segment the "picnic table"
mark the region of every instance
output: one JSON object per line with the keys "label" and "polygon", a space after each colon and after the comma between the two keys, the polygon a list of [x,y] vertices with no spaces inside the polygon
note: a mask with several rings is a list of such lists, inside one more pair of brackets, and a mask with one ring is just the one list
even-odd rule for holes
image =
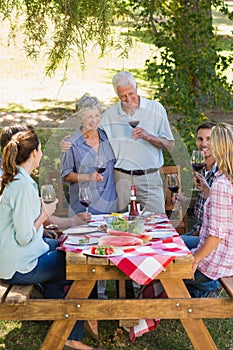
{"label": "picnic table", "polygon": [[[179,319],[183,326],[194,348],[198,350],[213,350],[217,348],[203,321],[206,318],[233,318],[233,277],[227,277],[219,279],[230,297],[212,298],[191,298],[183,281],[192,277],[192,264],[193,258],[181,239],[172,227],[165,227],[161,224],[161,231],[165,232],[163,239],[156,238],[147,245],[137,248],[126,248],[122,255],[105,258],[86,255],[85,250],[65,243],[60,247],[66,251],[66,268],[67,278],[74,281],[66,295],[66,299],[33,299],[29,297],[33,286],[7,286],[0,284],[0,310],[1,320],[54,320],[41,347],[42,350],[53,349],[62,349],[77,319],[78,320],[119,320],[123,323],[133,324],[129,331],[136,336],[141,332],[147,331],[148,321],[154,321],[155,328],[159,319]],[[132,280],[145,286],[156,280],[160,282],[168,298],[156,298],[128,299],[125,294],[125,280]],[[88,299],[93,288],[98,280],[114,280],[119,281],[119,298],[106,300]],[[165,237],[169,230],[174,233],[169,237]],[[100,235],[97,231],[94,235]]]}
{"label": "picnic table", "polygon": [[[124,254],[119,256],[108,258],[89,256],[82,253],[67,244],[66,261],[66,268],[67,278],[74,281],[66,296],[66,301],[70,302],[69,306],[64,313],[64,320],[54,321],[41,349],[45,350],[54,345],[57,350],[62,349],[66,340],[74,325],[76,320],[118,320],[131,322],[134,326],[141,320],[145,321],[143,326],[147,327],[146,320],[171,319],[180,319],[181,322],[195,349],[217,349],[215,344],[206,327],[202,318],[210,317],[209,310],[215,301],[208,299],[192,299],[182,279],[192,279],[192,265],[193,257],[186,249],[180,236],[174,235],[174,237],[158,240],[146,247],[125,249]],[[145,285],[156,279],[160,281],[167,295],[167,299],[126,299],[124,285],[125,281],[131,278],[136,282]],[[97,280],[118,280],[120,287],[120,299],[96,300],[88,298]]]}

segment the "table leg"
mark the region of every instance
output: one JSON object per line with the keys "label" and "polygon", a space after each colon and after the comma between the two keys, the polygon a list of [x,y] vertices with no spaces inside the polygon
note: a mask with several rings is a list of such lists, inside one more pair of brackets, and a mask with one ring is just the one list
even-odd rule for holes
{"label": "table leg", "polygon": [[[181,322],[195,350],[218,350],[203,320],[199,318],[197,319],[191,318],[189,319],[180,319]],[[162,280],[161,282],[169,298],[191,298],[191,297],[183,281],[181,280]],[[191,310],[187,310],[188,313]]]}
{"label": "table leg", "polygon": [[202,349],[209,350],[218,350],[209,332],[206,327],[205,322],[201,319],[191,319],[189,320],[185,319],[181,319],[181,321],[189,338],[192,343],[195,350],[204,350]]}
{"label": "table leg", "polygon": [[[41,350],[46,350],[51,349],[62,350],[75,324],[76,320],[72,319],[72,320],[67,319],[64,314],[64,320],[59,320],[53,322],[41,347]],[[97,281],[74,281],[71,286],[67,294],[65,299],[88,298],[96,282]]]}

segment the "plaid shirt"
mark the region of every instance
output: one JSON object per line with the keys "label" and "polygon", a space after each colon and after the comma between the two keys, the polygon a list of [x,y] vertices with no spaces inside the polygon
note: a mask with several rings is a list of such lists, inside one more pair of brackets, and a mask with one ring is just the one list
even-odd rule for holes
{"label": "plaid shirt", "polygon": [[[198,194],[197,200],[196,200],[194,208],[194,214],[197,220],[196,224],[193,226],[192,231],[195,232],[199,232],[201,228],[203,219],[204,207],[204,203],[205,205],[206,198],[203,192],[200,191]],[[216,163],[215,163],[211,170],[206,174],[205,178],[209,186],[211,187],[212,184],[216,173],[218,171],[218,167]],[[202,175],[205,175],[205,173],[203,170]]]}
{"label": "plaid shirt", "polygon": [[214,280],[224,276],[233,276],[233,186],[231,182],[224,174],[216,173],[215,178],[210,191],[209,196],[204,205],[204,211],[203,222],[200,233],[200,241],[196,249],[191,250],[193,253],[201,247],[209,236],[221,238],[221,241],[215,249],[198,264],[198,269],[208,277]]}

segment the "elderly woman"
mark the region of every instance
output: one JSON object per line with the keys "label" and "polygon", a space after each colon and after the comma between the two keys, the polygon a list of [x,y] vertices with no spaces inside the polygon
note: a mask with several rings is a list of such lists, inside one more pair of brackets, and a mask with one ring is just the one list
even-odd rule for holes
{"label": "elderly woman", "polygon": [[[218,286],[217,282],[219,278],[233,275],[233,214],[233,127],[228,124],[222,123],[213,127],[211,134],[211,145],[212,153],[217,162],[219,171],[216,174],[207,199],[204,206],[204,211],[203,222],[200,233],[200,241],[197,248],[193,249],[194,261],[193,265],[194,281],[186,280],[185,282],[192,296],[196,297],[208,295],[208,291],[215,290]],[[196,174],[200,181],[206,181],[203,176]]]}
{"label": "elderly woman", "polygon": [[[115,158],[111,147],[106,136],[105,132],[99,129],[100,122],[101,108],[97,98],[86,94],[80,98],[76,104],[76,114],[80,123],[80,127],[76,131],[68,140],[72,144],[70,149],[61,155],[61,174],[64,180],[69,183],[70,189],[70,202],[71,210],[76,213],[85,211],[85,207],[80,203],[79,196],[79,187],[87,187],[91,190],[92,196],[92,201],[89,207],[89,211],[93,214],[108,213],[116,211],[117,207],[117,197],[114,179],[114,171]],[[103,172],[99,174],[95,169],[97,160],[101,158],[104,159]]]}

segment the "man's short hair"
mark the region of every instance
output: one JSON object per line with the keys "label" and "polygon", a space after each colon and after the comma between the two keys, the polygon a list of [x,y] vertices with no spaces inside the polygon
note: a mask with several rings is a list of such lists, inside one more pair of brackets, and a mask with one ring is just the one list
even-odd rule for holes
{"label": "man's short hair", "polygon": [[135,79],[132,73],[125,71],[121,71],[114,75],[112,81],[113,87],[117,95],[117,89],[118,87],[123,86],[132,85],[135,89],[137,86],[137,84]]}
{"label": "man's short hair", "polygon": [[215,125],[216,127],[216,123],[212,122],[206,122],[201,124],[197,127],[196,134],[197,134],[200,129],[212,129]]}

